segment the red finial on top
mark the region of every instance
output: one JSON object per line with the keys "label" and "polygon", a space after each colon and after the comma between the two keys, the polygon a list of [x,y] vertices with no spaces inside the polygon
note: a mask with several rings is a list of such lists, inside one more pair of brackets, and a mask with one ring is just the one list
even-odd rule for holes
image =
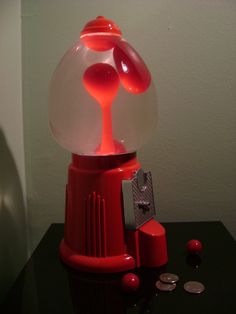
{"label": "red finial on top", "polygon": [[118,26],[111,20],[104,18],[106,17],[101,16],[97,16],[97,18],[88,22],[85,26],[81,32],[81,36],[89,34],[100,33],[109,33],[109,34],[121,36],[122,33],[121,32]]}

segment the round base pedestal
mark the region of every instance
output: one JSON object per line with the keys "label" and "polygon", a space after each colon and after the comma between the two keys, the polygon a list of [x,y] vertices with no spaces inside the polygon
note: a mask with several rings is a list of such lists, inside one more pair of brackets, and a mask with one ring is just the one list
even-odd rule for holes
{"label": "round base pedestal", "polygon": [[68,181],[66,191],[66,208],[64,238],[61,243],[60,248],[60,256],[65,263],[73,268],[86,272],[103,273],[122,272],[142,266],[153,267],[161,266],[167,262],[167,256],[165,232],[164,228],[152,218],[136,230],[127,230],[124,219],[124,213],[122,193],[122,184],[123,180],[130,180],[141,166],[137,161],[135,153],[132,154],[94,157],[82,156],[73,155],[72,163],[69,168]]}
{"label": "round base pedestal", "polygon": [[150,267],[158,267],[166,264],[168,259],[167,255],[166,236],[164,227],[159,223],[153,219],[152,219],[138,229],[133,231],[126,231],[127,247],[127,252],[131,254],[125,254],[106,257],[100,257],[80,255],[69,248],[64,239],[61,241],[60,248],[60,255],[63,262],[73,268],[78,270],[96,273],[111,273],[127,271],[141,266]]}
{"label": "round base pedestal", "polygon": [[79,255],[72,251],[66,244],[64,240],[62,240],[60,246],[60,255],[63,262],[71,267],[82,271],[98,273],[109,273],[126,271],[132,269],[133,269],[137,266],[133,257],[127,254],[109,257],[93,257],[89,256]]}

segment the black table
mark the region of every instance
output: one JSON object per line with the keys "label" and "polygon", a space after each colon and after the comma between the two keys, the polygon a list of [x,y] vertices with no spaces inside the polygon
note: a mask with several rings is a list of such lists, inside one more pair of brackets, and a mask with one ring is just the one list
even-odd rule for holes
{"label": "black table", "polygon": [[[61,313],[65,314],[76,313],[86,314],[107,313],[111,314],[134,313],[157,313],[164,314],[169,313],[188,314],[200,313],[205,314],[214,313],[227,314],[236,313],[236,272],[236,243],[221,222],[192,222],[190,223],[164,223],[167,233],[169,260],[168,264],[160,269],[141,269],[134,271],[141,277],[141,286],[138,292],[131,294],[124,294],[120,288],[120,279],[123,274],[100,275],[81,273],[69,269],[61,263],[58,254],[58,247],[63,234],[63,224],[52,224],[13,285],[0,309],[0,313],[6,314],[11,313],[24,314],[33,313],[48,314]],[[160,273],[165,271],[175,273],[180,276],[180,280],[175,291],[171,292],[158,292],[154,285]],[[186,242],[194,237],[202,241],[204,248],[200,259],[187,256],[185,249]],[[183,284],[190,280],[196,280],[204,283],[206,290],[201,295],[193,295],[184,291]]]}

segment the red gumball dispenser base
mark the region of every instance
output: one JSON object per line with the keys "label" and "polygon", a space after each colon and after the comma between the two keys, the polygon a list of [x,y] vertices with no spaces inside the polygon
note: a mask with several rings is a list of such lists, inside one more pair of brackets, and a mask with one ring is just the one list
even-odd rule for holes
{"label": "red gumball dispenser base", "polygon": [[[75,269],[90,272],[103,273],[122,272],[142,266],[151,267],[157,267],[167,263],[167,252],[165,230],[162,225],[155,221],[152,216],[147,222],[136,228],[131,228],[127,225],[122,190],[122,182],[125,180],[130,180],[140,168],[140,164],[137,162],[135,153],[128,154],[105,156],[83,156],[73,155],[72,163],[69,167],[68,180],[66,191],[66,208],[64,238],[60,245],[60,255],[63,262]],[[140,203],[143,207],[144,202]]]}

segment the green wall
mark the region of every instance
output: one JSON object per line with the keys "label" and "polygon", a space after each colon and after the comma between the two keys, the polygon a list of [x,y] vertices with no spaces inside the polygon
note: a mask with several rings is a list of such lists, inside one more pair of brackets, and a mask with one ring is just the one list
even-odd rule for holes
{"label": "green wall", "polygon": [[0,3],[0,303],[5,294],[12,284],[15,278],[23,266],[28,256],[28,232],[26,200],[26,191],[24,153],[23,124],[22,89],[21,34],[21,11],[20,0],[1,0]]}
{"label": "green wall", "polygon": [[236,2],[209,0],[203,1],[147,0],[91,1],[74,0],[42,1],[22,0],[23,67],[23,93],[25,149],[29,221],[31,240],[31,248],[35,247],[45,231],[52,222],[62,222],[64,218],[64,189],[70,154],[58,146],[51,137],[48,127],[47,116],[47,97],[49,81],[53,71],[63,54],[79,36],[80,31],[85,23],[98,15],[103,15],[112,19],[120,26],[125,37],[145,59],[152,72],[159,97],[159,127],[157,132],[138,154],[144,168],[152,171],[154,180],[159,219],[163,221],[222,220],[236,238],[236,196],[235,192],[236,166],[235,160],[236,144],[235,108],[236,92],[235,84],[236,72],[236,42],[235,38],[236,16]]}

